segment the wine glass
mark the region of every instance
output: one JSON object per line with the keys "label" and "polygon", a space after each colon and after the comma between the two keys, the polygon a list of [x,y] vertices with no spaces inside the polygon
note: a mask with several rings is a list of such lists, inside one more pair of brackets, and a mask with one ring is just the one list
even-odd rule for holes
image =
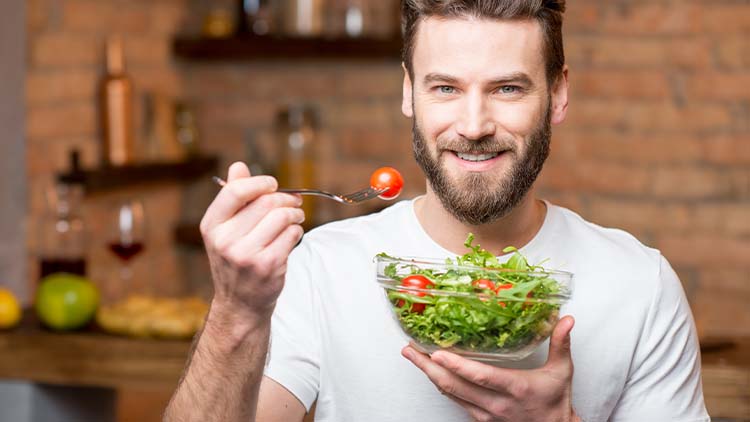
{"label": "wine glass", "polygon": [[116,255],[120,260],[121,265],[119,270],[120,278],[123,283],[122,287],[129,287],[131,281],[133,277],[133,272],[130,261],[144,249],[145,223],[144,208],[141,201],[137,199],[128,199],[116,205],[112,226],[112,232],[110,236],[108,246],[110,251]]}

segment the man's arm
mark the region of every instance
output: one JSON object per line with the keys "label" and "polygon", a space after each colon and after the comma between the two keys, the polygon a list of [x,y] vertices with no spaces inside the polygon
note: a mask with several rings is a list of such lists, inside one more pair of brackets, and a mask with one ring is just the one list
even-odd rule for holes
{"label": "man's arm", "polygon": [[661,256],[659,278],[655,286],[652,300],[633,359],[626,384],[618,402],[609,418],[613,422],[641,420],[676,420],[688,422],[708,422],[710,419],[705,408],[700,375],[701,371],[700,352],[696,330],[691,311],[680,280],[667,261]]}
{"label": "man's arm", "polygon": [[[304,214],[300,208],[301,198],[276,192],[276,180],[265,176],[251,177],[245,165],[236,163],[230,167],[227,185],[221,190],[206,212],[201,222],[201,231],[211,266],[214,295],[204,328],[195,346],[182,379],[165,412],[164,420],[170,422],[202,421],[243,422],[256,420],[263,372],[269,345],[271,316],[284,283],[287,257],[303,233],[299,225],[304,219]],[[273,400],[278,394],[264,388],[264,394],[261,403],[264,408],[263,417],[269,420],[301,420],[298,406],[283,406],[284,400]]]}
{"label": "man's arm", "polygon": [[187,369],[165,415],[165,421],[199,420],[204,421],[254,421],[273,422],[302,421],[306,411],[301,402],[285,388],[271,379],[262,375],[268,346],[269,323],[236,331],[235,338],[226,337],[224,329],[216,329],[209,322],[196,344]]}
{"label": "man's arm", "polygon": [[260,390],[258,411],[256,420],[260,422],[275,422],[302,421],[306,414],[306,410],[303,404],[295,396],[279,383],[268,377],[264,377],[261,383]]}

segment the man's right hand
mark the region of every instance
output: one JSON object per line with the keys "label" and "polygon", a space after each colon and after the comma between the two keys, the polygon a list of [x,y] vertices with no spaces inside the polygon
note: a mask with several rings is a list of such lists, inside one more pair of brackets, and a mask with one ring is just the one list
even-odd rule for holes
{"label": "man's right hand", "polygon": [[[229,169],[227,182],[207,210],[201,222],[200,227],[210,262],[214,286],[214,295],[204,330],[197,339],[186,370],[164,414],[164,421],[241,421],[256,420],[259,393],[269,344],[271,314],[283,286],[288,256],[303,234],[300,224],[305,219],[301,208],[301,197],[277,192],[277,181],[269,176],[252,177],[244,163],[234,163]],[[264,390],[275,400],[267,399],[274,404],[264,406],[265,415],[281,412],[282,418],[275,420],[301,420],[305,411],[304,406],[282,387]],[[291,403],[282,407],[277,403]]]}
{"label": "man's right hand", "polygon": [[276,192],[278,186],[276,180],[269,176],[252,176],[244,163],[236,162],[229,167],[227,183],[220,191],[203,216],[200,227],[210,263],[214,287],[214,294],[209,321],[218,314],[251,324],[269,319],[284,283],[287,259],[291,251],[301,238],[303,231],[300,225],[305,217],[301,207],[302,201],[300,196]]}

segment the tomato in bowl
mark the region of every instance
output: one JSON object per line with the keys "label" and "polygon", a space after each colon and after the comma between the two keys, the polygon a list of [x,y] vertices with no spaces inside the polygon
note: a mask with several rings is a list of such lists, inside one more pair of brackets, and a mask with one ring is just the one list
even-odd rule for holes
{"label": "tomato in bowl", "polygon": [[375,257],[377,282],[383,289],[386,306],[407,339],[420,351],[428,353],[444,349],[472,359],[489,361],[520,360],[530,355],[549,337],[561,314],[561,307],[571,298],[573,273],[547,270],[529,265],[518,252],[506,263],[492,262],[487,265],[472,265],[480,262],[468,262],[462,258],[442,260],[409,257],[395,258],[382,253]]}

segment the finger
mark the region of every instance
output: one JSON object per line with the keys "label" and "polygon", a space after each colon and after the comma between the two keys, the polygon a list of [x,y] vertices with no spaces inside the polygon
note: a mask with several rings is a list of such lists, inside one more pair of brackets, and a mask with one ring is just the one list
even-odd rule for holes
{"label": "finger", "polygon": [[447,394],[442,394],[459,405],[465,409],[472,418],[473,420],[480,421],[488,421],[495,420],[493,416],[488,412],[481,408],[471,403],[454,396]]}
{"label": "finger", "polygon": [[279,269],[284,268],[287,260],[291,252],[302,237],[304,232],[301,226],[297,224],[294,224],[289,226],[275,239],[264,249],[260,252],[261,258],[265,258],[264,254],[272,258],[272,266]]}
{"label": "finger", "polygon": [[238,239],[249,233],[258,223],[261,219],[273,209],[287,207],[291,208],[296,207],[300,207],[302,203],[302,199],[297,196],[284,193],[272,193],[263,195],[245,206],[236,213],[233,217],[216,227],[214,237],[216,244],[225,244],[230,242],[234,239]]}
{"label": "finger", "polygon": [[251,176],[249,169],[245,163],[241,162],[235,162],[228,168],[228,173],[227,182],[231,182],[241,178],[246,178]]}
{"label": "finger", "polygon": [[512,396],[521,385],[519,370],[499,368],[464,358],[456,354],[444,351],[436,351],[432,356],[432,360],[447,370],[459,376],[469,382],[496,392]]}
{"label": "finger", "polygon": [[246,235],[235,244],[232,248],[237,248],[241,251],[258,251],[265,248],[269,245],[289,226],[295,224],[301,224],[305,218],[304,211],[298,208],[283,207],[285,208],[276,208],[272,210],[262,218],[260,222]]}
{"label": "finger", "polygon": [[201,223],[201,230],[205,233],[206,230],[228,220],[247,204],[264,194],[274,192],[277,187],[277,182],[273,177],[267,176],[256,176],[236,179],[224,186],[213,201],[209,206]]}
{"label": "finger", "polygon": [[419,352],[410,346],[406,346],[402,351],[402,355],[412,362],[416,366],[425,373],[442,394],[446,394],[456,397],[473,404],[481,408],[490,408],[492,401],[497,398],[498,393],[484,388],[478,385],[471,383],[435,362],[427,355]]}
{"label": "finger", "polygon": [[566,368],[572,366],[570,346],[570,333],[574,325],[574,317],[567,315],[559,320],[556,325],[550,338],[548,358],[545,366],[552,367],[562,367]]}

